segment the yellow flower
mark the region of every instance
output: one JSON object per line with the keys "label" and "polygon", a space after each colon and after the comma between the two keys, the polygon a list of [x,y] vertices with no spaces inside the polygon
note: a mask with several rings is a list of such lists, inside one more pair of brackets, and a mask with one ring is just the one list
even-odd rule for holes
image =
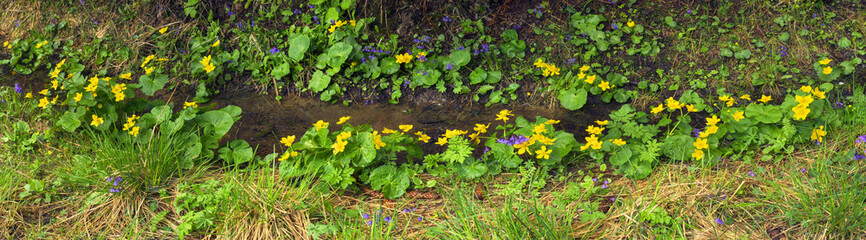
{"label": "yellow flower", "polygon": [[703,138],[698,138],[693,144],[696,148],[697,149],[704,149],[708,148],[708,140]]}
{"label": "yellow flower", "polygon": [[593,84],[594,80],[598,77],[595,75],[591,75],[593,76],[588,76],[585,81],[585,82],[589,84]]}
{"label": "yellow flower", "polygon": [[550,155],[549,155],[552,151],[552,149],[547,149],[546,146],[542,146],[539,150],[536,151],[537,156],[535,156],[539,159],[549,159]]}
{"label": "yellow flower", "polygon": [[825,92],[818,90],[820,89],[815,88],[814,90],[813,88],[812,94],[819,99],[825,99]]}
{"label": "yellow flower", "polygon": [[[584,79],[586,76],[586,74],[582,72],[581,72],[577,74],[579,80],[580,79]],[[593,83],[588,83],[591,84]]]}
{"label": "yellow flower", "polygon": [[217,40],[210,46],[214,47],[218,47],[220,44],[220,40]]}
{"label": "yellow flower", "polygon": [[653,114],[657,114],[663,111],[664,110],[664,106],[663,104],[659,104],[659,105],[651,109],[651,113]]}
{"label": "yellow flower", "polygon": [[57,100],[59,96],[60,95],[56,95],[51,101],[51,104],[56,104]]}
{"label": "yellow flower", "polygon": [[580,68],[580,72],[584,72],[590,69],[590,67],[586,65],[584,65]]}
{"label": "yellow flower", "polygon": [[693,158],[698,159],[702,159],[704,154],[702,150],[697,149],[693,152],[692,156]]}
{"label": "yellow flower", "polygon": [[608,122],[610,121],[606,120],[602,121],[596,120],[595,123],[601,126],[604,126],[610,123]]}
{"label": "yellow flower", "polygon": [[741,120],[741,119],[745,118],[744,116],[744,112],[740,111],[735,111],[735,113],[733,115],[734,120],[737,121]]}
{"label": "yellow flower", "polygon": [[196,102],[192,101],[194,102],[185,102],[184,105],[184,109],[188,108],[189,107],[197,108],[198,107]]}
{"label": "yellow flower", "polygon": [[388,129],[389,128],[384,128],[382,132],[384,134],[389,134],[398,133],[394,130]]}
{"label": "yellow flower", "polygon": [[356,20],[349,20],[350,25],[352,26],[356,26]]}
{"label": "yellow flower", "polygon": [[627,143],[622,139],[620,138],[616,139],[615,139],[611,142],[613,143],[617,145],[617,146],[621,146]]}
{"label": "yellow flower", "polygon": [[549,119],[551,120],[546,121],[545,124],[551,124],[549,125],[557,124],[561,121],[557,120]]}
{"label": "yellow flower", "polygon": [[150,61],[155,58],[155,55],[150,55],[148,56],[147,56],[141,65],[141,68],[144,68],[146,64]]}
{"label": "yellow flower", "polygon": [[758,101],[763,102],[761,103],[766,103],[772,100],[771,96],[763,95],[762,96]]}
{"label": "yellow flower", "polygon": [[144,68],[146,76],[147,75],[149,75],[154,71],[155,67],[146,67],[148,68]]}
{"label": "yellow flower", "polygon": [[55,68],[54,70],[49,73],[49,76],[52,78],[58,78],[60,73],[60,69]]}
{"label": "yellow flower", "polygon": [[3,46],[6,47],[10,48],[11,50],[11,46],[8,41],[4,41]]}
{"label": "yellow flower", "polygon": [[448,129],[450,130],[446,130],[446,132],[444,136],[449,139],[455,136],[457,136],[462,135],[467,133],[466,131],[458,130],[452,130]]}
{"label": "yellow flower", "polygon": [[629,27],[634,27],[635,25],[636,24],[632,21],[628,21],[626,25]]}
{"label": "yellow flower", "polygon": [[710,126],[714,126],[721,120],[715,115],[714,115],[711,117],[706,118],[706,125]]}
{"label": "yellow flower", "polygon": [[739,97],[739,98],[744,100],[751,101],[750,95],[749,94],[745,94]]}
{"label": "yellow flower", "polygon": [[166,58],[158,58],[154,61],[161,61],[159,62],[168,61],[168,59]]}
{"label": "yellow flower", "polygon": [[541,134],[546,132],[546,129],[545,124],[542,123],[542,124],[535,125],[533,132],[536,134]]}
{"label": "yellow flower", "polygon": [[689,112],[698,112],[698,110],[694,108],[694,105],[692,104],[688,104],[690,105],[686,105],[688,113]]}
{"label": "yellow flower", "polygon": [[822,73],[826,75],[827,75],[831,74],[833,70],[832,67],[828,66],[826,66],[825,68],[824,66]]}
{"label": "yellow flower", "polygon": [[333,148],[333,155],[335,155],[339,153],[344,151],[346,144],[348,143],[342,140],[338,140],[330,147]]}
{"label": "yellow flower", "polygon": [[725,101],[727,106],[729,107],[733,106],[735,102],[733,98],[728,95],[724,95],[719,97],[719,100],[724,101]]}
{"label": "yellow flower", "polygon": [[207,65],[209,64],[211,59],[213,58],[211,57],[213,56],[209,55],[205,57],[203,57],[203,59],[199,61],[202,65]]}
{"label": "yellow flower", "polygon": [[793,107],[792,110],[794,113],[793,117],[794,117],[795,120],[803,120],[807,117],[811,110],[806,106],[798,106],[800,105]]}
{"label": "yellow flower", "polygon": [[602,80],[598,86],[599,87],[600,87],[602,91],[606,91],[606,90],[611,88],[611,87],[608,82]]}
{"label": "yellow flower", "polygon": [[396,63],[400,64],[403,63],[408,63],[412,60],[413,56],[408,53],[404,53],[396,56]]}
{"label": "yellow flower", "polygon": [[809,93],[812,91],[812,87],[810,86],[803,86],[799,89],[804,92]]}
{"label": "yellow flower", "polygon": [[386,146],[386,143],[381,140],[382,135],[379,135],[377,131],[374,131],[371,136],[373,140],[374,147],[378,150],[382,147]]}
{"label": "yellow flower", "polygon": [[534,66],[538,68],[542,68],[546,65],[545,64],[541,58],[540,58],[536,60],[537,61],[533,63]]}
{"label": "yellow flower", "polygon": [[427,55],[427,53],[425,52],[419,52],[417,55],[417,57],[421,58],[422,57],[426,57]]}
{"label": "yellow flower", "polygon": [[36,47],[37,49],[44,45],[44,43],[38,43],[35,45],[35,49]]}
{"label": "yellow flower", "polygon": [[129,132],[129,134],[133,136],[133,137],[137,137],[137,136],[139,133],[140,128],[137,126],[133,127]]}
{"label": "yellow flower", "polygon": [[48,89],[46,88],[39,92],[41,95],[48,95]]}
{"label": "yellow flower", "polygon": [[75,97],[73,98],[75,102],[77,102],[81,100],[83,96],[83,94],[79,92],[80,93],[76,93]]}
{"label": "yellow flower", "polygon": [[666,103],[667,107],[671,110],[675,110],[679,109],[683,107],[683,104],[676,100],[671,97],[670,96],[667,100],[666,98]]}
{"label": "yellow flower", "polygon": [[51,88],[54,90],[58,90],[57,89],[59,85],[59,81],[58,81],[55,79],[54,78],[51,82],[52,86]]}
{"label": "yellow flower", "polygon": [[296,138],[295,135],[292,135],[282,138],[280,142],[286,146],[287,147],[291,147]]}
{"label": "yellow flower", "polygon": [[205,73],[209,73],[211,72],[215,69],[215,65],[211,64],[207,64],[209,65],[206,65],[202,68],[207,72]]}
{"label": "yellow flower", "polygon": [[490,123],[486,124],[475,124],[475,126],[473,130],[479,133],[486,133],[488,128],[490,124]]}
{"label": "yellow flower", "polygon": [[502,110],[495,116],[498,117],[494,120],[501,120],[504,122],[505,122],[509,120],[509,116],[513,116],[513,115],[510,110],[505,109],[503,110]]}
{"label": "yellow flower", "polygon": [[589,126],[588,126],[586,130],[589,134],[594,135],[600,135],[605,128],[601,127],[596,127],[591,125]]}
{"label": "yellow flower", "polygon": [[29,93],[25,94],[25,98],[33,98],[32,93],[28,92]]}
{"label": "yellow flower", "polygon": [[551,76],[560,75],[560,69],[555,66],[556,65],[550,64],[545,64],[545,68],[543,72],[543,75],[546,76]]}
{"label": "yellow flower", "polygon": [[416,132],[415,135],[419,136],[418,139],[418,140],[423,142],[428,143],[428,141],[432,138],[427,135],[419,131],[420,132]]}
{"label": "yellow flower", "polygon": [[332,33],[336,30],[337,26],[335,25],[331,25],[329,29],[328,28],[329,33]]}
{"label": "yellow flower", "polygon": [[126,95],[125,95],[124,91],[127,89],[126,84],[121,84],[118,84],[112,87],[112,92],[115,96],[115,101],[118,102],[124,100]]}
{"label": "yellow flower", "polygon": [[398,128],[404,132],[409,132],[413,127],[413,125],[399,125]]}
{"label": "yellow flower", "polygon": [[124,131],[128,130],[133,127],[136,123],[134,122],[140,117],[134,114],[132,116],[127,118],[127,123],[125,123],[122,130]]}
{"label": "yellow flower", "polygon": [[321,121],[323,120],[319,120],[312,126],[315,126],[317,131],[321,129],[322,128],[327,128],[329,123],[327,122]]}
{"label": "yellow flower", "polygon": [[811,104],[814,100],[811,95],[803,96],[796,95],[795,98],[795,100],[799,103],[798,106],[807,107]]}
{"label": "yellow flower", "polygon": [[543,135],[539,135],[537,134],[532,136],[539,142],[545,145],[553,145],[556,139],[554,138],[549,138]]}
{"label": "yellow flower", "polygon": [[92,115],[92,119],[93,119],[90,125],[94,126],[98,126],[104,123],[104,119],[99,117],[96,115]]}
{"label": "yellow flower", "polygon": [[521,155],[525,153],[530,152],[528,148],[530,145],[534,144],[534,142],[528,141],[522,143],[513,145],[514,149],[518,149],[518,154]]}
{"label": "yellow flower", "polygon": [[818,62],[822,65],[826,65],[830,63],[831,61],[831,59],[827,58],[824,59]]}
{"label": "yellow flower", "polygon": [[342,132],[335,138],[339,141],[340,140],[345,140],[351,137],[351,132]]}
{"label": "yellow flower", "polygon": [[278,160],[279,161],[283,161],[288,160],[288,159],[290,156],[291,155],[287,152],[283,154]]}
{"label": "yellow flower", "polygon": [[813,129],[811,137],[811,141],[816,141],[816,139],[819,143],[822,142],[823,142],[823,137],[824,135],[825,137],[826,133],[824,130],[824,126],[820,126],[820,128],[817,128]]}
{"label": "yellow flower", "polygon": [[443,145],[447,143],[448,139],[444,137],[439,137],[437,142],[435,144],[439,145]]}
{"label": "yellow flower", "polygon": [[168,27],[163,27],[165,28],[161,28],[159,31],[160,34],[164,34],[168,29]]}
{"label": "yellow flower", "polygon": [[119,78],[129,80],[131,80],[131,73],[129,72],[122,74],[119,76]]}
{"label": "yellow flower", "polygon": [[47,108],[50,102],[47,98],[48,97],[44,97],[39,100],[38,107],[45,108]]}
{"label": "yellow flower", "polygon": [[340,125],[344,123],[350,119],[350,116],[344,116],[346,117],[341,117],[337,123],[336,124]]}

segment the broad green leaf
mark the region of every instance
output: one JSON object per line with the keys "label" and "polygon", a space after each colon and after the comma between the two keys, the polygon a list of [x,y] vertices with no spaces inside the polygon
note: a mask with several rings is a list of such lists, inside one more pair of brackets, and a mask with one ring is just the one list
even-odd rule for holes
{"label": "broad green leaf", "polygon": [[343,64],[347,59],[353,48],[352,46],[344,42],[338,42],[329,48],[328,53],[330,59],[329,66],[337,68]]}
{"label": "broad green leaf", "polygon": [[291,40],[288,52],[288,56],[296,61],[301,61],[309,47],[310,43],[310,39],[307,35],[303,34],[299,34]]}
{"label": "broad green leaf", "polygon": [[776,123],[780,121],[784,115],[783,112],[779,106],[772,105],[764,106],[757,104],[750,104],[745,110],[745,115],[747,118],[754,119],[760,122],[769,124]]}
{"label": "broad green leaf", "polygon": [[199,125],[207,128],[211,127],[214,133],[214,136],[218,138],[224,136],[230,129],[234,122],[231,115],[225,112],[219,111],[209,111],[196,117],[196,120]]}
{"label": "broad green leaf", "polygon": [[486,80],[488,74],[485,70],[479,67],[472,71],[469,76],[471,82],[469,83],[473,84],[477,84],[480,83],[485,80]]}
{"label": "broad green leaf", "polygon": [[498,83],[501,79],[502,75],[500,71],[488,71],[487,73],[487,77],[485,80],[485,82],[489,84],[493,84]]}
{"label": "broad green leaf", "polygon": [[461,67],[466,65],[470,62],[471,58],[471,55],[468,50],[459,50],[454,52],[453,52],[450,57],[451,62],[453,62],[453,66],[457,67]]}
{"label": "broad green leaf", "polygon": [[69,111],[60,117],[60,118],[57,122],[57,124],[61,126],[64,130],[66,130],[70,132],[74,132],[81,124],[81,122],[78,115],[70,111]]}
{"label": "broad green leaf", "polygon": [[331,77],[330,76],[323,74],[323,72],[319,70],[317,70],[313,75],[310,81],[310,88],[315,92],[321,92],[328,87],[329,83],[330,85]]}
{"label": "broad green leaf", "polygon": [[387,57],[389,58],[385,58],[380,62],[380,66],[382,73],[388,74],[388,75],[396,73],[400,68],[400,64],[396,63],[396,58],[392,57]]}
{"label": "broad green leaf", "polygon": [[148,75],[144,75],[140,76],[139,81],[140,87],[141,85],[141,90],[144,94],[148,96],[152,96],[157,91],[162,89],[168,81],[168,76],[163,74],[159,74],[154,78],[152,78]]}
{"label": "broad green leaf", "polygon": [[582,89],[570,89],[561,91],[558,97],[562,106],[569,110],[576,110],[581,108],[586,102],[587,98],[587,94],[586,90]]}

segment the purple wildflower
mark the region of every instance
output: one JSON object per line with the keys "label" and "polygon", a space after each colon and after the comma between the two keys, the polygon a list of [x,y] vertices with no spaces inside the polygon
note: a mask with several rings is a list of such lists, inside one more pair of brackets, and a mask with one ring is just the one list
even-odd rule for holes
{"label": "purple wildflower", "polygon": [[615,22],[614,24],[611,24],[611,26],[614,30],[618,30],[618,26]]}
{"label": "purple wildflower", "polygon": [[800,170],[802,173],[806,173],[808,171],[804,168],[800,168],[802,169]]}
{"label": "purple wildflower", "polygon": [[460,46],[458,46],[457,50],[464,50],[464,47]]}
{"label": "purple wildflower", "polygon": [[314,9],[316,7],[313,5],[309,5],[309,6],[310,9]]}
{"label": "purple wildflower", "polygon": [[616,197],[610,197],[610,201],[615,202],[616,201]]}
{"label": "purple wildflower", "polygon": [[410,82],[408,81],[410,80],[404,80],[404,83],[401,85],[404,87],[408,86]]}
{"label": "purple wildflower", "polygon": [[84,5],[84,1],[83,0],[79,0],[79,3],[82,5]]}
{"label": "purple wildflower", "polygon": [[757,176],[751,171],[750,170],[747,174],[752,177],[753,177]]}
{"label": "purple wildflower", "polygon": [[362,218],[365,219],[369,219],[369,215],[367,213],[363,213]]}
{"label": "purple wildflower", "polygon": [[593,178],[592,180],[593,182],[597,182],[598,181],[597,178]]}
{"label": "purple wildflower", "polygon": [[313,19],[317,25],[320,24],[320,21],[319,21],[317,16],[313,16]]}
{"label": "purple wildflower", "polygon": [[607,180],[605,180],[605,181],[601,187],[603,189],[605,189],[609,187],[607,184],[610,182]]}
{"label": "purple wildflower", "polygon": [[448,16],[446,16],[442,18],[442,21],[447,22],[445,23],[450,22],[453,21],[451,20],[453,19]]}
{"label": "purple wildflower", "polygon": [[716,218],[714,219],[716,223],[720,225],[724,225],[725,224],[723,220],[720,218]]}
{"label": "purple wildflower", "polygon": [[866,135],[862,135],[858,137],[855,141],[856,144],[859,144],[866,143]]}
{"label": "purple wildflower", "polygon": [[390,223],[392,219],[389,215],[388,217],[384,217],[384,219],[383,220],[389,223]]}
{"label": "purple wildflower", "polygon": [[453,65],[449,63],[449,64],[446,65],[446,70],[452,70],[453,66]]}
{"label": "purple wildflower", "polygon": [[16,20],[15,23],[15,25],[16,27],[20,26],[20,20]]}
{"label": "purple wildflower", "polygon": [[700,135],[701,131],[700,129],[696,128],[695,129],[694,128],[692,132],[694,136],[694,137],[698,137]]}
{"label": "purple wildflower", "polygon": [[845,106],[844,104],[838,101],[836,101],[834,107],[835,108],[839,109],[840,108],[844,108]]}
{"label": "purple wildflower", "polygon": [[688,14],[692,14],[692,10],[690,8],[687,12]]}
{"label": "purple wildflower", "polygon": [[235,13],[230,10],[228,10],[228,14],[229,16],[233,16],[234,14]]}
{"label": "purple wildflower", "polygon": [[485,149],[483,153],[484,154],[485,154],[491,149],[489,147],[485,147]]}
{"label": "purple wildflower", "polygon": [[372,225],[373,224],[373,220],[370,220],[365,223],[368,225]]}
{"label": "purple wildflower", "polygon": [[866,159],[866,156],[859,154],[860,153],[855,153],[854,159],[852,160],[862,160]]}
{"label": "purple wildflower", "polygon": [[302,12],[298,9],[294,9],[293,12],[295,14],[296,14],[300,15],[301,13]]}
{"label": "purple wildflower", "polygon": [[405,209],[401,211],[401,212],[405,214],[406,213],[410,212],[410,209]]}
{"label": "purple wildflower", "polygon": [[423,217],[420,216],[416,219],[419,221],[423,221]]}
{"label": "purple wildflower", "polygon": [[271,54],[275,54],[280,52],[280,50],[275,47],[273,47],[273,48],[269,50],[270,55]]}
{"label": "purple wildflower", "polygon": [[19,93],[19,94],[23,92],[23,91],[19,84],[17,82],[14,86],[14,88],[15,92]]}

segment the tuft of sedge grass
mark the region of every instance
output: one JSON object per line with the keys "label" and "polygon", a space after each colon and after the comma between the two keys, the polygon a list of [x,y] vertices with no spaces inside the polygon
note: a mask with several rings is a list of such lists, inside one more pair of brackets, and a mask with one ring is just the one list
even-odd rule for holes
{"label": "tuft of sedge grass", "polygon": [[309,190],[319,183],[310,177],[304,177],[287,181],[281,179],[274,167],[265,166],[252,169],[241,170],[235,169],[225,173],[228,183],[239,186],[231,196],[233,204],[225,213],[225,220],[216,227],[216,239],[310,239],[307,229],[310,224],[308,207],[322,205],[322,199],[315,193]]}

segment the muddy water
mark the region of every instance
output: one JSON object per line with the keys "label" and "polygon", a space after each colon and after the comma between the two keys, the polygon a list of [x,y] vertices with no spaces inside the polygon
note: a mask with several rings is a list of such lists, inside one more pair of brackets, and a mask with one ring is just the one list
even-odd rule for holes
{"label": "muddy water", "polygon": [[[533,106],[522,104],[512,104],[512,106],[497,105],[487,108],[480,104],[461,104],[445,102],[434,102],[409,101],[396,105],[387,103],[355,104],[347,106],[325,102],[313,98],[294,96],[283,96],[282,101],[276,101],[273,95],[259,95],[250,90],[215,95],[208,104],[214,104],[218,107],[233,105],[241,107],[243,111],[241,119],[236,123],[225,139],[244,139],[254,146],[259,145],[258,155],[265,155],[275,150],[282,151],[284,147],[279,142],[280,137],[295,135],[299,138],[319,119],[330,123],[330,131],[339,130],[339,126],[334,124],[340,117],[351,116],[349,123],[356,126],[369,123],[374,129],[390,128],[395,130],[399,124],[409,124],[414,125],[413,131],[418,130],[423,131],[435,139],[449,129],[471,130],[475,123],[491,123],[491,129],[498,124],[495,115],[502,109],[512,110],[514,114],[532,120],[537,116],[560,120],[556,128],[573,133],[578,137],[585,135],[584,129],[596,120],[606,119],[610,111],[620,108],[619,104],[592,103],[592,98],[584,108],[578,111],[570,111],[557,107]],[[425,152],[436,152],[445,150],[431,142],[428,146],[422,146]]]}

